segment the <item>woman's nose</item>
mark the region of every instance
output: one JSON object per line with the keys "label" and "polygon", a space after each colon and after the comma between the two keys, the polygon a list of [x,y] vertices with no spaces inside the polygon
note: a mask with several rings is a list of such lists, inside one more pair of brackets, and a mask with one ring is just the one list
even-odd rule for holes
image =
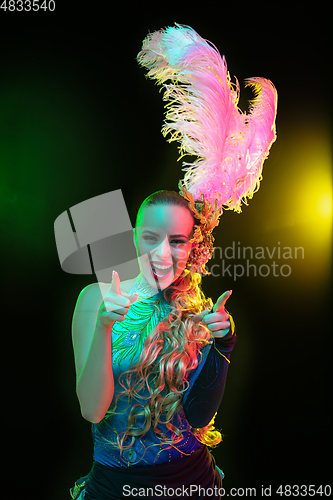
{"label": "woman's nose", "polygon": [[165,238],[156,249],[155,253],[156,257],[162,260],[167,260],[170,256],[171,252],[170,250],[170,246],[167,235]]}

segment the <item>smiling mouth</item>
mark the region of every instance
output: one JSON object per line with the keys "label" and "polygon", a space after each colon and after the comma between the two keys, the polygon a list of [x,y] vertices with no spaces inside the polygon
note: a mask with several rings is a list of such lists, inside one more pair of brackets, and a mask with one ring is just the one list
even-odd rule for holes
{"label": "smiling mouth", "polygon": [[169,266],[160,265],[150,262],[150,264],[153,276],[156,281],[159,279],[167,277],[173,270],[173,265]]}

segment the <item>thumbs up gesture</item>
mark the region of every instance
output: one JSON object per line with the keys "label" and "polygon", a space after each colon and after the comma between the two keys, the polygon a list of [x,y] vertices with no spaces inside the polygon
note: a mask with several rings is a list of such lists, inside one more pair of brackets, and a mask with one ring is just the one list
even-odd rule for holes
{"label": "thumbs up gesture", "polygon": [[200,322],[209,329],[214,337],[225,338],[229,338],[233,335],[230,331],[231,322],[229,314],[225,309],[225,305],[228,299],[232,293],[232,289],[222,294],[219,298],[211,311],[206,310],[197,315],[193,316],[192,320],[195,322]]}
{"label": "thumbs up gesture", "polygon": [[101,304],[98,312],[97,321],[106,326],[112,326],[117,321],[124,321],[130,305],[137,300],[139,294],[137,293],[130,295],[120,290],[120,279],[117,272],[113,270],[111,285]]}

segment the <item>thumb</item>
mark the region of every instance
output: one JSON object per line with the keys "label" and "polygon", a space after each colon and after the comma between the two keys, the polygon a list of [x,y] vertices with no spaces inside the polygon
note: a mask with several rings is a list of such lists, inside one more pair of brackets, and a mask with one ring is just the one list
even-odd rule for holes
{"label": "thumb", "polygon": [[110,291],[116,294],[121,295],[120,284],[120,279],[118,273],[115,271],[113,271],[112,274],[112,282],[109,291]]}
{"label": "thumb", "polygon": [[223,310],[228,299],[231,295],[232,294],[232,290],[231,290],[224,292],[219,298],[213,308],[213,313]]}
{"label": "thumb", "polygon": [[200,313],[196,315],[195,315],[190,319],[196,323],[197,323],[201,322],[204,317],[205,316],[211,312],[209,310],[205,310]]}

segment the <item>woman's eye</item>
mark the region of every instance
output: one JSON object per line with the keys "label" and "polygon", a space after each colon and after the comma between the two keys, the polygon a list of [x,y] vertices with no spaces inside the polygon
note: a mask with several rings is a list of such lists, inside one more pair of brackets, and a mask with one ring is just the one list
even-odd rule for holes
{"label": "woman's eye", "polygon": [[154,237],[150,236],[145,236],[142,238],[146,241],[152,242],[156,242],[158,240]]}
{"label": "woman's eye", "polygon": [[171,243],[178,244],[176,245],[180,244],[184,244],[187,242],[184,240],[172,240]]}

